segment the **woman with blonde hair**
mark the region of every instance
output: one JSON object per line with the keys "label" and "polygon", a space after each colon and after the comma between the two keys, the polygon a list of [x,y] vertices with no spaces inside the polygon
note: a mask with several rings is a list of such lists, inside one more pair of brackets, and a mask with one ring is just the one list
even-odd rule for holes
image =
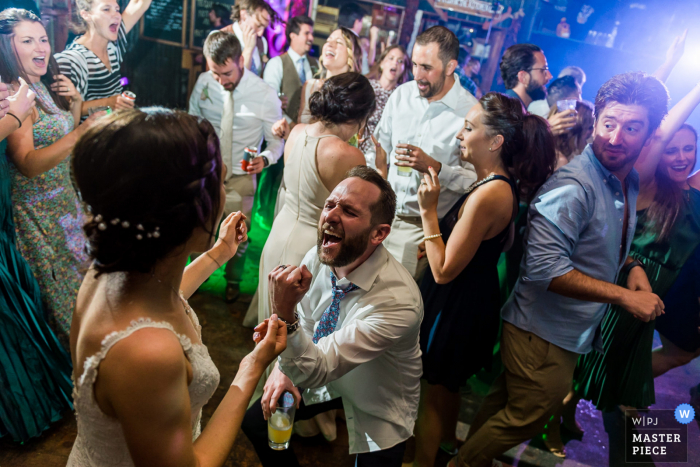
{"label": "woman with blonde hair", "polygon": [[127,41],[126,36],[150,6],[152,0],[130,0],[122,14],[117,0],[76,0],[73,9],[74,15],[73,30],[80,34],[63,52],[57,53],[55,57],[60,67],[61,73],[71,80],[83,98],[81,113],[84,119],[89,113],[89,108],[107,106],[116,109],[134,108],[134,100],[122,96],[121,66],[126,50]]}
{"label": "woman with blonde hair", "polygon": [[302,91],[298,123],[311,123],[312,117],[309,107],[309,100],[311,95],[320,89],[328,78],[347,72],[359,72],[360,68],[362,50],[357,37],[352,31],[344,27],[340,27],[331,33],[323,47],[319,61],[320,67],[318,79],[310,79],[305,82]]}

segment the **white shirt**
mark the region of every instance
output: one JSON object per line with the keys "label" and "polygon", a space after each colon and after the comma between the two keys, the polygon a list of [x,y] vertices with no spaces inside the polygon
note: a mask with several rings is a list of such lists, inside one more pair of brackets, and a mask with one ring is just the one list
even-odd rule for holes
{"label": "white shirt", "polygon": [[[244,36],[242,30],[238,21],[235,21],[232,26],[233,31],[239,41],[241,46],[241,51],[245,46]],[[252,59],[257,71],[258,77],[262,72],[262,65],[259,52],[256,45],[252,55]],[[261,37],[263,45],[263,55],[268,55],[268,45],[265,36]]]}
{"label": "white shirt", "polygon": [[423,313],[423,304],[418,286],[404,267],[381,244],[368,259],[345,278],[338,279],[337,285],[345,289],[351,282],[360,287],[341,300],[338,322],[334,332],[313,344],[312,338],[316,325],[332,301],[331,291],[330,268],[320,263],[314,246],[306,255],[303,262],[313,275],[310,289],[296,308],[302,328],[289,336],[286,350],[279,356],[279,368],[298,387],[307,388],[303,395],[305,403],[309,405],[342,397],[349,436],[349,454],[377,451],[390,448],[412,437],[418,407],[422,369],[419,334]]}
{"label": "white shirt", "polygon": [[[233,93],[234,103],[234,117],[232,154],[222,154],[223,161],[229,167],[229,175],[241,175],[245,174],[240,165],[245,147],[255,146],[260,149],[264,138],[268,147],[258,155],[267,157],[270,164],[274,164],[282,156],[284,141],[273,134],[272,127],[282,116],[281,103],[276,93],[260,78],[248,70],[244,70],[243,76]],[[221,123],[225,90],[214,78],[210,70],[200,74],[189,100],[189,114],[204,117],[212,123],[219,137],[221,136]]]}
{"label": "white shirt", "polygon": [[543,118],[547,119],[550,109],[549,105],[545,99],[540,100],[536,100],[531,102],[527,109],[530,114],[537,115]]}
{"label": "white shirt", "polygon": [[[270,60],[265,67],[263,79],[269,85],[277,92],[281,91],[283,76],[283,65],[281,56],[278,56],[271,59]],[[302,56],[296,53],[293,49],[289,48],[287,52],[295,67],[295,68],[299,74],[298,61],[302,59],[305,72],[305,78],[308,80],[313,78],[313,73],[308,59],[306,55]]]}
{"label": "white shirt", "polygon": [[[472,165],[460,159],[459,141],[455,137],[463,128],[465,118],[471,107],[477,103],[476,98],[461,86],[457,74],[453,86],[441,100],[429,103],[427,99],[421,97],[415,81],[411,81],[398,87],[389,98],[374,134],[377,139],[387,153],[390,164],[388,179],[397,196],[397,214],[407,216],[421,216],[416,196],[423,175],[413,169],[410,178],[397,175],[395,148],[400,141],[408,141],[442,164],[439,180],[441,184],[441,192],[438,203],[438,217],[442,218],[460,197],[477,178]],[[365,154],[368,166],[375,167],[375,150],[373,144],[371,149]]]}

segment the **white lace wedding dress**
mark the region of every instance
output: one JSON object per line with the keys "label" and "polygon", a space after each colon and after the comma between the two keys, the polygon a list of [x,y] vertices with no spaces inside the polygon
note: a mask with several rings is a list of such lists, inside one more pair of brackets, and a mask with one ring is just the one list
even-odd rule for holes
{"label": "white lace wedding dress", "polygon": [[[193,344],[187,336],[176,334],[170,322],[155,322],[148,318],[141,318],[122,331],[109,334],[102,342],[101,350],[96,354],[86,359],[83,372],[74,387],[73,396],[76,411],[78,434],[67,464],[68,467],[98,467],[107,466],[130,467],[134,465],[130,455],[120,423],[115,419],[104,414],[95,401],[93,385],[97,378],[99,365],[114,344],[143,328],[157,328],[168,329],[177,335],[191,365],[193,373],[193,378],[188,388],[191,403],[192,425],[192,436],[193,442],[201,433],[201,411],[218,386],[220,375],[204,344]],[[201,340],[201,327],[195,313],[183,298],[187,312]]]}

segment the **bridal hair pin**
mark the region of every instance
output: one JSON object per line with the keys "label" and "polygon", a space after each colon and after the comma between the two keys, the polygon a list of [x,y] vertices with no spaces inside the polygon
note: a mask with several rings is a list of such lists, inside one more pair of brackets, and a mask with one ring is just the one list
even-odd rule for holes
{"label": "bridal hair pin", "polygon": [[[135,235],[137,240],[142,240],[144,237],[149,238],[160,238],[160,229],[157,225],[152,232],[146,232],[142,224],[137,224],[135,227],[138,232]],[[122,228],[127,229],[131,227],[131,223],[126,220],[121,220],[118,218],[113,218],[108,223],[114,226],[120,225]],[[97,228],[102,231],[107,230],[108,226],[104,220],[102,215],[98,214],[92,219],[98,223]],[[90,213],[92,209],[88,209]]]}

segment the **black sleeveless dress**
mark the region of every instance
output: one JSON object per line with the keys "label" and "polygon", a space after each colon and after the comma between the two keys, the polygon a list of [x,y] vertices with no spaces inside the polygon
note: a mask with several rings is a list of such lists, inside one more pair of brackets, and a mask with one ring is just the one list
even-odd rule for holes
{"label": "black sleeveless dress", "polygon": [[[497,263],[509,234],[512,222],[517,213],[518,203],[517,191],[513,182],[504,176],[496,175],[488,183],[498,179],[508,182],[513,190],[514,198],[513,216],[509,225],[496,236],[481,243],[474,256],[465,269],[450,283],[442,285],[436,283],[431,268],[427,268],[421,289],[425,312],[420,334],[420,344],[422,353],[423,377],[429,384],[440,385],[455,393],[473,375],[483,368],[490,370],[494,345],[498,334],[500,302]],[[470,192],[460,198],[440,222],[440,230],[446,244],[458,219],[460,210]]]}

